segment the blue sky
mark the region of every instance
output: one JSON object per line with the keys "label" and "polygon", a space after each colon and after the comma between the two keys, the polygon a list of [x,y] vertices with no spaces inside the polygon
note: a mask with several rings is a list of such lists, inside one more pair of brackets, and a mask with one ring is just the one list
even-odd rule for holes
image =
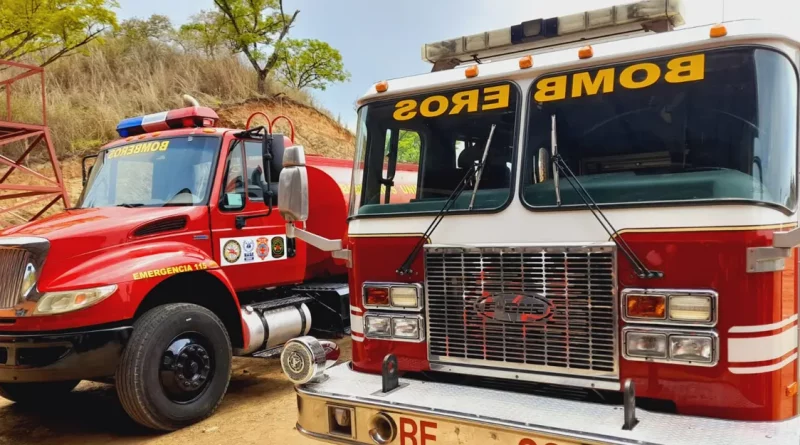
{"label": "blue sky", "polygon": [[[354,128],[355,117],[354,102],[375,82],[430,71],[430,65],[420,59],[420,47],[426,43],[508,26],[539,17],[552,17],[632,1],[628,0],[556,0],[548,2],[539,0],[284,0],[284,8],[288,12],[299,9],[300,13],[290,36],[296,38],[314,38],[326,41],[341,52],[347,69],[353,75],[349,82],[331,86],[325,91],[313,92],[320,103],[335,115],[339,115],[350,128]],[[176,24],[184,23],[193,14],[213,7],[213,0],[119,0],[120,6],[118,13],[120,19],[134,17],[145,18],[153,14],[167,15]],[[752,14],[756,5],[760,11],[770,10],[797,18],[797,0],[725,0],[725,19],[738,18]],[[723,0],[684,0],[687,20],[690,24],[712,23],[721,20]],[[793,9],[794,14],[787,14],[786,8]]]}

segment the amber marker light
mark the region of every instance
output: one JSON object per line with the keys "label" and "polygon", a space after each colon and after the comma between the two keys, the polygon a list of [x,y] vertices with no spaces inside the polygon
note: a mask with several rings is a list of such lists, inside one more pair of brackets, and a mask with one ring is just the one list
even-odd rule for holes
{"label": "amber marker light", "polygon": [[635,318],[666,319],[666,297],[662,295],[645,295],[629,294],[626,301],[627,317]]}

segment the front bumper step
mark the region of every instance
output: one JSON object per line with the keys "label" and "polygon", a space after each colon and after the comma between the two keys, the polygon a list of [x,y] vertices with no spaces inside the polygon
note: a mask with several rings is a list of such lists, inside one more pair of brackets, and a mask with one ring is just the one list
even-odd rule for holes
{"label": "front bumper step", "polygon": [[[407,421],[403,416],[419,419],[427,419],[437,424],[441,439],[453,436],[463,440],[467,429],[473,437],[508,437],[521,444],[537,443],[540,438],[559,444],[674,445],[778,445],[797,445],[800,441],[800,417],[780,422],[745,422],[649,412],[639,409],[635,412],[639,422],[631,432],[623,430],[623,410],[621,406],[606,405],[498,390],[400,378],[401,387],[387,394],[381,394],[382,376],[356,372],[345,363],[328,369],[326,381],[297,386],[299,410],[298,430],[313,437],[344,443],[372,443],[367,433],[368,420],[376,411],[388,414],[399,424]],[[354,430],[350,438],[330,433],[327,405],[353,407]]]}

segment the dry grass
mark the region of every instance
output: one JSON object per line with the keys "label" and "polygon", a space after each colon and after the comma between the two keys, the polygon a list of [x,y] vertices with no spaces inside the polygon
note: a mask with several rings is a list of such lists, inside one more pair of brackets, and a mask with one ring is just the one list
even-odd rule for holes
{"label": "dry grass", "polygon": [[[199,55],[187,54],[159,42],[142,42],[132,45],[112,38],[101,45],[96,45],[85,55],[74,55],[60,61],[46,70],[48,122],[59,157],[64,158],[93,152],[104,143],[117,137],[114,130],[119,121],[125,118],[182,106],[182,94],[189,94],[195,97],[204,105],[216,107],[226,103],[237,103],[256,97],[256,78],[252,69],[233,56],[209,59]],[[13,119],[39,123],[40,89],[37,77],[14,84]],[[314,107],[313,97],[303,91],[289,90],[277,83],[270,85],[270,94],[281,93],[301,103]]]}
{"label": "dry grass", "polygon": [[[221,125],[240,129],[252,112],[261,111],[273,117],[282,114],[293,119],[298,133],[297,142],[304,145],[308,153],[344,158],[351,158],[355,137],[325,110],[317,106],[312,96],[304,92],[288,89],[277,83],[270,84],[269,97],[257,97],[255,73],[233,56],[211,60],[199,55],[186,54],[159,42],[140,42],[134,46],[113,38],[102,45],[94,45],[86,55],[73,55],[47,68],[46,82],[48,123],[72,203],[78,199],[81,189],[80,156],[95,153],[99,147],[116,138],[115,126],[123,118],[162,111],[182,106],[182,94],[191,94],[203,104],[216,109],[222,120]],[[41,93],[38,76],[13,84],[13,121],[41,123]],[[23,222],[35,214],[42,205],[33,205],[0,215],[0,228]],[[32,152],[27,165],[48,177],[52,177],[51,165],[41,162],[46,158],[44,149]],[[43,181],[15,171],[6,182],[13,184],[46,185]],[[14,159],[24,148],[19,144],[2,147],[2,155]],[[14,207],[28,198],[0,201],[0,209]],[[0,80],[20,73],[12,70],[0,71]],[[64,207],[57,205],[46,213],[50,215]],[[5,118],[5,107],[0,107],[0,120]],[[0,176],[6,171],[0,165]]]}

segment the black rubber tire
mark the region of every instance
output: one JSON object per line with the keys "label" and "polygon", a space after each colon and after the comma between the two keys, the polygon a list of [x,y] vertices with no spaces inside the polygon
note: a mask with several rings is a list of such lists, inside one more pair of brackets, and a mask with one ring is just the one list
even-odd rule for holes
{"label": "black rubber tire", "polygon": [[[217,409],[225,394],[230,380],[232,355],[229,336],[221,320],[207,309],[193,304],[179,303],[156,307],[147,312],[137,320],[116,372],[116,386],[119,399],[124,409],[134,421],[150,429],[165,431],[172,431],[195,423],[210,416]],[[187,332],[200,334],[208,340],[214,356],[213,373],[205,391],[196,400],[182,404],[171,401],[163,389],[159,376],[162,355],[166,347],[177,337]]]}
{"label": "black rubber tire", "polygon": [[16,383],[0,383],[0,397],[13,401],[17,403],[26,405],[45,404],[50,402],[53,398],[63,396],[72,391],[81,381],[76,380],[74,381],[52,382]]}

